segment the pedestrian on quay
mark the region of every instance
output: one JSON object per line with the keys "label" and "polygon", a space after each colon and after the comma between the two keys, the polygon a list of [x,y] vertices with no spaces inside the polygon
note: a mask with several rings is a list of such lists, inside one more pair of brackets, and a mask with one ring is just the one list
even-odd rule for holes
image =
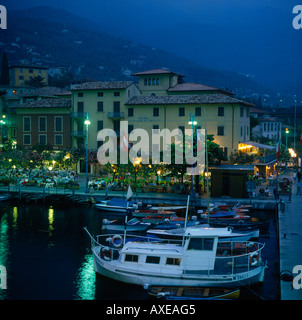
{"label": "pedestrian on quay", "polygon": [[292,185],[290,184],[288,188],[288,193],[289,197],[288,201],[291,201],[292,195]]}

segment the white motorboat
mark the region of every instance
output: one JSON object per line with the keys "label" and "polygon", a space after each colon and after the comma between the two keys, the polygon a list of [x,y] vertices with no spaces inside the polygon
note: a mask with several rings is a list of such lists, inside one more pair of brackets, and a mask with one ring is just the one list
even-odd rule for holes
{"label": "white motorboat", "polygon": [[218,242],[218,238],[226,234],[226,228],[202,228],[188,227],[185,232],[182,240],[156,240],[146,237],[139,237],[135,235],[124,234],[124,238],[120,235],[108,239],[108,234],[94,237],[84,228],[90,237],[94,261],[95,271],[104,276],[126,283],[138,285],[202,286],[217,287],[237,287],[263,281],[265,266],[261,258],[261,254],[264,244],[256,242]]}

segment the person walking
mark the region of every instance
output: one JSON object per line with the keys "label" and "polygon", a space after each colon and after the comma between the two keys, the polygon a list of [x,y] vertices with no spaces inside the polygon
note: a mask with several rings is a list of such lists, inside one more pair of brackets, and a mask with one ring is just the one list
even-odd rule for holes
{"label": "person walking", "polygon": [[289,197],[288,201],[291,201],[292,195],[292,185],[290,184],[288,188],[288,193]]}

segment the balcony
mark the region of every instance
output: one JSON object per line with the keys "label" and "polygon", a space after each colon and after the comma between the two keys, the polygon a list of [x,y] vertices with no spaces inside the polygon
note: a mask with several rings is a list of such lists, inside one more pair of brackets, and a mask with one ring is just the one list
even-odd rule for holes
{"label": "balcony", "polygon": [[76,119],[87,119],[88,112],[87,114],[87,112],[79,112],[81,113],[72,112],[71,114],[71,118]]}
{"label": "balcony", "polygon": [[124,117],[124,112],[108,112],[107,116],[109,120],[110,119],[123,119]]}

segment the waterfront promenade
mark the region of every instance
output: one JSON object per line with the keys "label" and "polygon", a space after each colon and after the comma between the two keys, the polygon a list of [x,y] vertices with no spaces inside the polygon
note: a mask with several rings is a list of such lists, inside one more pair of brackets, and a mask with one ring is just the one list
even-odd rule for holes
{"label": "waterfront promenade", "polygon": [[[288,196],[281,196],[280,198],[284,200],[285,204],[285,210],[283,214],[281,210],[279,210],[279,243],[280,265],[280,273],[284,273],[286,275],[292,273],[295,265],[302,265],[302,250],[301,246],[302,242],[302,195],[297,195],[297,185],[294,181],[291,202]],[[280,280],[280,290],[281,300],[302,300],[302,289],[294,289],[291,281],[284,281]],[[292,178],[294,173],[289,172],[288,176]],[[300,277],[299,284],[302,286]],[[294,278],[297,274],[293,274]],[[283,272],[286,270],[290,272]]]}

